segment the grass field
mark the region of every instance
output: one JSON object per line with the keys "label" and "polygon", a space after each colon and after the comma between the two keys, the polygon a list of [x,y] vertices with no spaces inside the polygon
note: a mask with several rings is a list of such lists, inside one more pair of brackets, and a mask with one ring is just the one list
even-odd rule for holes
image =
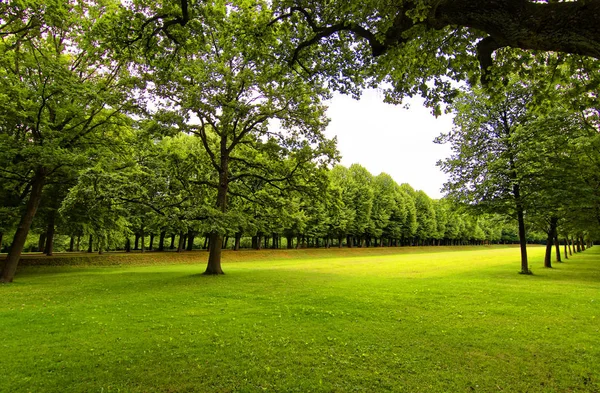
{"label": "grass field", "polygon": [[475,247],[380,250],[333,250],[225,253],[225,277],[202,277],[206,253],[186,254],[187,259],[161,263],[159,253],[148,256],[121,256],[120,266],[35,266],[22,268],[13,284],[0,286],[0,392],[463,392],[600,392],[600,247],[594,247],[549,270],[542,267],[543,247],[530,248],[533,276],[520,275],[517,247]]}

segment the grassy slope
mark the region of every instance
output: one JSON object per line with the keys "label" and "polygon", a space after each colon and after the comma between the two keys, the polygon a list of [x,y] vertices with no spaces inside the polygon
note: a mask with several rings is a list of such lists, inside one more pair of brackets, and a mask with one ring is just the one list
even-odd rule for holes
{"label": "grassy slope", "polygon": [[[600,392],[600,247],[595,247],[550,270],[542,268],[542,247],[530,249],[535,276],[518,276],[518,250],[514,248],[477,248],[448,251],[436,248],[391,254],[389,250],[310,251],[267,253],[227,254],[226,277],[206,277],[199,275],[204,269],[204,258],[197,264],[104,267],[29,267],[21,270],[16,283],[0,287],[0,330],[4,335],[0,343],[0,392],[130,391],[135,392],[228,391],[340,391],[455,392],[459,391]],[[157,263],[140,259],[140,264]]]}

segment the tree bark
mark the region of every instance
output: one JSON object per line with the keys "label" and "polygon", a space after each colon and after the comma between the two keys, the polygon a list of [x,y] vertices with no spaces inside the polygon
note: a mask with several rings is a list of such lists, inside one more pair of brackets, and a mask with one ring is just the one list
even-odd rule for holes
{"label": "tree bark", "polygon": [[93,251],[93,237],[90,233],[89,237],[88,248],[87,252],[90,253],[94,252]]}
{"label": "tree bark", "polygon": [[179,239],[178,243],[177,252],[180,253],[183,251],[184,247],[184,243],[185,237],[183,232],[182,231],[179,235]]}
{"label": "tree bark", "polygon": [[5,283],[9,283],[13,281],[17,269],[21,254],[27,238],[28,233],[42,198],[42,192],[46,177],[46,172],[45,168],[38,168],[32,180],[29,198],[25,209],[12,241],[11,248],[8,254],[3,267],[0,282]]}
{"label": "tree bark", "polygon": [[551,256],[552,252],[552,248],[554,244],[554,240],[556,236],[558,218],[552,216],[549,221],[549,226],[547,234],[546,249],[544,261],[544,267],[548,268],[552,268]]}
{"label": "tree bark", "polygon": [[73,252],[74,250],[75,239],[74,235],[71,235],[70,238],[69,248],[69,252]]}
{"label": "tree bark", "polygon": [[49,214],[48,221],[46,240],[45,248],[44,249],[44,253],[48,256],[53,256],[53,250],[55,231],[56,210],[52,209]]}
{"label": "tree bark", "polygon": [[38,242],[38,252],[44,252],[45,250],[46,239],[47,231],[45,231],[41,233],[40,234]]}
{"label": "tree bark", "polygon": [[516,207],[518,224],[519,240],[521,256],[521,274],[532,274],[532,273],[528,266],[527,247],[527,243],[525,226],[524,213],[524,209],[522,205],[520,194],[520,188],[518,184],[514,184],[513,191],[516,203]]}
{"label": "tree bark", "polygon": [[152,234],[151,232],[150,237],[148,249],[150,251],[154,250],[153,249],[154,241],[155,236],[153,232]]}
{"label": "tree bark", "polygon": [[143,229],[140,236],[141,244],[141,253],[144,253],[145,251],[145,232]]}
{"label": "tree bark", "polygon": [[125,252],[129,253],[130,251],[131,253],[131,241],[129,237],[126,238],[125,248]]}
{"label": "tree bark", "polygon": [[170,247],[169,247],[171,250],[175,248],[175,239],[176,235],[174,234],[172,234],[171,237]]}
{"label": "tree bark", "polygon": [[562,262],[561,258],[560,245],[557,232],[555,230],[555,236],[554,241],[556,254],[556,258],[557,262]]}
{"label": "tree bark", "polygon": [[158,250],[159,252],[163,252],[164,250],[164,242],[166,235],[166,231],[162,231],[160,232]]}
{"label": "tree bark", "polygon": [[188,231],[188,238],[187,247],[187,251],[192,251],[193,249],[195,234],[192,230]]}
{"label": "tree bark", "polygon": [[[220,158],[219,177],[219,182],[217,192],[217,196],[216,207],[224,214],[227,210],[227,198],[229,182],[229,171],[228,167],[229,163],[229,151],[227,145],[227,138],[222,136],[220,143]],[[217,275],[224,274],[221,265],[222,234],[217,231],[213,231],[210,235],[210,243],[209,256],[206,269],[204,274],[209,275]]]}
{"label": "tree bark", "polygon": [[239,251],[241,246],[241,241],[242,233],[240,232],[236,232],[235,234],[235,238],[234,249],[235,251]]}

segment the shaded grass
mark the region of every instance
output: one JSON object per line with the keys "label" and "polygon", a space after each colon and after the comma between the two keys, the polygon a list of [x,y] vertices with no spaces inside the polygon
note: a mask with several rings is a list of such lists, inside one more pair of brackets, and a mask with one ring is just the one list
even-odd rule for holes
{"label": "shaded grass", "polygon": [[6,334],[0,343],[1,391],[85,392],[90,391],[162,392],[209,391],[223,392],[288,391],[342,392],[361,391],[427,392],[490,391],[600,392],[600,322],[600,251],[597,246],[552,269],[542,269],[542,247],[530,249],[534,276],[520,276],[517,248],[478,248],[443,250],[437,248],[401,249],[399,254],[352,249],[345,253],[286,254],[250,253],[225,265],[227,276],[203,277],[204,259],[195,264],[118,267],[29,267],[22,269],[14,284],[0,287],[0,330]]}

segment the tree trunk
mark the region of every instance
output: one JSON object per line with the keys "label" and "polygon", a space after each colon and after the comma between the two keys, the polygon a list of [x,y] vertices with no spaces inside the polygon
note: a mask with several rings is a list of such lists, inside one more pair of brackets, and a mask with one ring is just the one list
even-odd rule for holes
{"label": "tree trunk", "polygon": [[518,224],[519,240],[521,256],[521,269],[520,274],[532,274],[532,273],[528,266],[527,247],[527,243],[525,226],[524,215],[524,208],[523,208],[520,196],[520,188],[518,184],[514,184],[513,189],[516,205]]}
{"label": "tree trunk", "polygon": [[4,236],[3,232],[0,232],[0,253],[2,250],[2,248],[3,234]]}
{"label": "tree trunk", "polygon": [[577,253],[580,253],[582,251],[581,248],[579,240],[579,238],[577,238],[577,241],[573,240],[575,243],[574,249],[575,248]]}
{"label": "tree trunk", "polygon": [[242,234],[241,232],[237,232],[235,235],[235,239],[234,248],[235,251],[239,251],[241,246],[241,240]]}
{"label": "tree trunk", "polygon": [[40,234],[38,242],[38,252],[44,252],[45,248],[47,231],[45,231]]}
{"label": "tree trunk", "polygon": [[[224,214],[227,210],[227,198],[229,182],[229,171],[228,167],[229,161],[229,150],[227,146],[227,138],[222,137],[220,142],[220,154],[219,183],[217,193],[216,207]],[[216,231],[215,231],[210,234],[210,243],[209,256],[206,269],[204,274],[211,275],[217,275],[224,274],[221,265],[222,234]]]}
{"label": "tree trunk", "polygon": [[139,250],[139,242],[140,236],[137,232],[135,235],[134,248],[134,250]]}
{"label": "tree trunk", "polygon": [[[69,252],[73,252],[74,250],[75,239],[74,235],[71,235],[70,239],[69,248]],[[1,243],[0,245],[1,247]]]}
{"label": "tree trunk", "polygon": [[175,248],[175,240],[176,234],[172,234],[171,237],[170,247],[169,247],[171,250]]}
{"label": "tree trunk", "polygon": [[566,238],[564,238],[564,257],[566,261],[568,258],[568,239]]}
{"label": "tree trunk", "polygon": [[183,251],[184,247],[184,245],[185,237],[183,232],[182,231],[179,235],[179,239],[178,243],[177,252],[180,253]]}
{"label": "tree trunk", "polygon": [[222,248],[223,236],[216,232],[214,232],[209,235],[210,241],[209,257],[207,267],[204,273],[206,275],[217,275],[224,274],[221,267],[221,252]]}
{"label": "tree trunk", "polygon": [[544,263],[544,267],[548,268],[552,268],[551,257],[552,252],[552,248],[554,244],[554,240],[556,236],[557,227],[558,219],[557,217],[551,217],[550,219],[549,226],[547,234],[546,249]]}
{"label": "tree trunk", "polygon": [[203,249],[206,250],[208,249],[209,245],[209,237],[207,236],[205,236],[204,240]]}
{"label": "tree trunk", "polygon": [[560,245],[557,232],[555,230],[555,236],[554,241],[556,254],[556,258],[557,262],[562,262],[561,258]]}
{"label": "tree trunk", "polygon": [[47,233],[46,238],[46,242],[44,252],[47,256],[53,256],[53,249],[55,230],[55,226],[56,210],[51,210],[48,219]]}
{"label": "tree trunk", "polygon": [[161,231],[160,233],[159,240],[158,251],[163,252],[164,250],[164,240],[166,236],[166,231]]}
{"label": "tree trunk", "polygon": [[144,253],[145,251],[145,234],[144,230],[142,230],[140,238],[141,242],[141,253]]}
{"label": "tree trunk", "polygon": [[583,236],[580,237],[581,250],[584,251],[585,251],[586,248],[585,243]]}
{"label": "tree trunk", "polygon": [[190,230],[188,233],[187,251],[192,251],[193,249],[194,241],[195,237],[195,233],[194,232]]}
{"label": "tree trunk", "polygon": [[125,252],[129,253],[130,251],[131,253],[131,241],[129,237],[126,238],[125,248]]}
{"label": "tree trunk", "polygon": [[151,232],[150,237],[148,250],[151,251],[153,250],[153,245],[155,236],[153,232],[152,234]]}
{"label": "tree trunk", "polygon": [[185,250],[186,250],[187,242],[187,235],[182,233],[180,235],[180,242],[182,239],[181,250],[181,251],[178,250],[178,252],[181,252]]}
{"label": "tree trunk", "polygon": [[90,253],[94,252],[93,251],[93,237],[90,233],[89,237],[88,248],[87,252]]}
{"label": "tree trunk", "polygon": [[46,174],[46,170],[42,168],[38,168],[35,175],[32,180],[30,194],[24,214],[22,216],[12,241],[11,248],[8,254],[3,267],[0,282],[9,283],[13,281],[24,245],[26,241],[28,233],[40,202],[42,198],[42,190],[44,185]]}
{"label": "tree trunk", "polygon": [[287,237],[286,235],[287,243],[287,249],[293,249],[293,236],[289,235]]}

